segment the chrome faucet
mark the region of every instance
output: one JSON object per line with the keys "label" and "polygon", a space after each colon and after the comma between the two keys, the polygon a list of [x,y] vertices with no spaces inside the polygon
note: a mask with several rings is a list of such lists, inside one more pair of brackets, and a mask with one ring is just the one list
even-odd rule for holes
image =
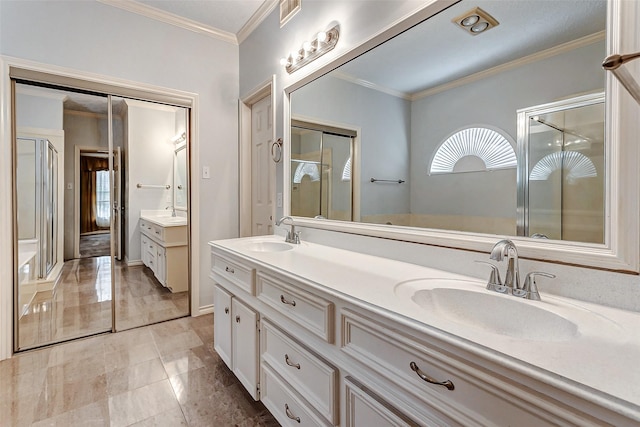
{"label": "chrome faucet", "polygon": [[507,257],[507,268],[503,285],[507,287],[505,291],[512,294],[516,291],[521,290],[519,272],[519,266],[517,250],[515,244],[510,240],[504,239],[495,244],[490,255],[490,259],[497,261],[502,261],[505,256]]}
{"label": "chrome faucet", "polygon": [[493,248],[490,255],[490,259],[500,262],[505,256],[507,259],[507,267],[506,276],[504,282],[501,281],[499,272],[497,266],[483,261],[475,261],[479,263],[487,264],[492,268],[492,272],[486,287],[486,289],[509,294],[527,299],[539,301],[541,300],[535,280],[536,275],[555,279],[555,275],[542,272],[532,272],[526,275],[524,286],[520,287],[519,265],[517,249],[514,243],[509,240],[505,239],[496,243]]}
{"label": "chrome faucet", "polygon": [[290,216],[286,216],[281,218],[276,222],[276,226],[280,226],[287,218],[290,222],[290,229],[287,233],[285,240],[285,242],[289,243],[300,244],[300,232],[295,232],[295,225],[292,218]]}
{"label": "chrome faucet", "polygon": [[172,213],[171,215],[172,217],[176,217],[176,213],[175,206],[171,205],[165,208],[165,210],[172,209]]}

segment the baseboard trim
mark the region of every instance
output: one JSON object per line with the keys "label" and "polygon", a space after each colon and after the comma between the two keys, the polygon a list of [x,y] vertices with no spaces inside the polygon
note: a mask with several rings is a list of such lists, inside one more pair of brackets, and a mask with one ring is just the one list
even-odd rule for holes
{"label": "baseboard trim", "polygon": [[214,312],[214,306],[215,305],[211,304],[210,305],[206,305],[199,308],[195,311],[192,313],[192,317],[197,317],[203,315],[210,314]]}

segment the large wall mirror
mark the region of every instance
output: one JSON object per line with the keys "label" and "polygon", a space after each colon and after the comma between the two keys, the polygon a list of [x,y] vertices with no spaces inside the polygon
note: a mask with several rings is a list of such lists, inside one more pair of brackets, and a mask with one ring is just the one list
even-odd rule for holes
{"label": "large wall mirror", "polygon": [[[327,215],[325,211],[301,214],[295,205],[305,187],[311,191],[327,180],[310,174],[293,178],[303,161],[319,162],[291,152],[285,170],[285,192],[289,195],[290,211],[302,225],[470,249],[486,250],[501,236],[513,236],[528,257],[635,271],[637,262],[620,251],[616,221],[625,215],[611,202],[619,177],[615,162],[620,142],[611,138],[613,123],[604,123],[611,114],[611,79],[600,66],[612,44],[607,37],[607,23],[613,23],[612,9],[606,0],[564,1],[528,0],[465,0],[435,3],[440,10],[415,25],[413,20],[388,40],[371,40],[368,47],[359,47],[286,89],[285,106],[286,133],[293,149],[300,144],[295,121],[315,122],[340,128],[358,129],[359,156],[349,159],[350,172],[359,177],[359,194],[340,192],[321,195],[336,206],[354,203],[360,207],[357,222],[346,223],[350,218]],[[324,168],[341,177],[344,161]]]}

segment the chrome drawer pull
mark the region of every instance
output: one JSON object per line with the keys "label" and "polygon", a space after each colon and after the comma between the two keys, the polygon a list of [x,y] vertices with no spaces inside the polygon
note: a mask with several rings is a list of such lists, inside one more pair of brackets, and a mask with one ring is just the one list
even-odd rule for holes
{"label": "chrome drawer pull", "polygon": [[288,404],[285,404],[285,410],[287,417],[300,423],[300,417],[296,417],[291,411],[289,408]]}
{"label": "chrome drawer pull", "polygon": [[291,362],[290,361],[288,354],[285,354],[285,361],[288,366],[294,367],[298,369],[299,371],[300,367],[300,364],[298,363],[295,364]]}
{"label": "chrome drawer pull", "polygon": [[286,304],[290,305],[294,307],[296,306],[296,304],[295,300],[293,300],[289,301],[285,299],[284,295],[281,295],[280,297],[280,301],[284,304]]}
{"label": "chrome drawer pull", "polygon": [[234,269],[230,268],[227,266],[226,268],[225,266],[225,271],[230,273],[234,274]]}
{"label": "chrome drawer pull", "polygon": [[412,361],[410,364],[410,368],[423,380],[431,384],[443,386],[450,390],[454,390],[454,384],[449,380],[440,382],[428,376],[422,371],[420,369],[415,362]]}
{"label": "chrome drawer pull", "polygon": [[238,314],[235,319],[236,321],[236,323],[240,323],[240,317]]}
{"label": "chrome drawer pull", "polygon": [[225,307],[224,312],[225,310],[225,314],[229,314],[229,307]]}

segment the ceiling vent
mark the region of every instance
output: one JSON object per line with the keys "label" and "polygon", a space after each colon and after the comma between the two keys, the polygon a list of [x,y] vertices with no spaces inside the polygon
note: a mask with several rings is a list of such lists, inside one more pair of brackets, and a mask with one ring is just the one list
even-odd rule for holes
{"label": "ceiling vent", "polygon": [[301,0],[280,0],[279,4],[280,8],[280,29],[301,9]]}
{"label": "ceiling vent", "polygon": [[500,24],[496,19],[480,8],[477,7],[457,17],[452,20],[455,24],[467,32],[472,35],[477,35],[486,31]]}

